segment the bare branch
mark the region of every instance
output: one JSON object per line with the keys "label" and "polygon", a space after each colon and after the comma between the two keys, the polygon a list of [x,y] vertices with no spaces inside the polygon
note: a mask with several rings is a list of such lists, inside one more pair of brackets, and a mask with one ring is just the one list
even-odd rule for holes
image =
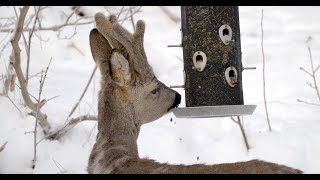
{"label": "bare branch", "polygon": [[65,173],[68,171],[64,168],[63,168],[61,164],[53,159],[52,159],[57,168],[59,169],[60,173],[61,174]]}
{"label": "bare branch", "polygon": [[5,149],[7,142],[5,142],[0,148],[0,152],[1,152]]}
{"label": "bare branch", "polygon": [[41,74],[41,72],[39,72],[29,77],[29,79],[34,78],[32,77],[36,77],[36,76]]}
{"label": "bare branch", "polygon": [[124,18],[119,20],[119,24],[120,22],[121,24],[125,21],[132,17],[134,15],[139,12],[142,12],[140,11],[142,7],[143,6],[139,6],[135,11],[134,10],[130,16],[129,17],[127,12],[127,14]]}
{"label": "bare branch", "polygon": [[237,124],[238,124],[240,129],[245,142],[246,148],[248,152],[250,149],[249,142],[248,144],[247,138],[245,133],[244,128],[239,116],[237,116],[237,120],[236,120],[232,117],[231,116],[231,120],[235,122]]}
{"label": "bare branch", "polygon": [[231,120],[236,123],[238,124],[238,122],[232,117],[231,116]]}
{"label": "bare branch", "polygon": [[97,65],[96,65],[92,72],[92,73],[86,86],[78,101],[77,102],[73,107],[67,118],[65,122],[66,123],[74,112],[78,106],[79,104],[82,100],[87,91],[88,88],[92,80],[97,69]]}
{"label": "bare branch", "polygon": [[298,102],[310,105],[319,106],[320,106],[320,104],[313,103],[309,102],[303,100],[297,99]]}
{"label": "bare branch", "polygon": [[37,151],[37,127],[39,119],[40,109],[44,104],[41,100],[40,102],[42,92],[43,90],[44,85],[47,75],[51,62],[52,58],[51,58],[43,76],[43,71],[41,71],[40,85],[39,88],[38,101],[37,105],[36,118],[34,130],[34,155],[32,168],[34,169],[35,167],[36,159],[37,159],[36,155]]}
{"label": "bare branch", "polygon": [[85,55],[79,47],[73,42],[69,45],[69,46],[73,48],[79,52],[82,56],[86,56]]}
{"label": "bare branch", "polygon": [[15,107],[22,115],[23,113],[22,112],[12,100],[9,96],[10,95],[6,95],[6,96]]}
{"label": "bare branch", "polygon": [[[95,116],[89,115],[81,116],[77,118],[75,118],[69,119],[76,109],[82,100],[87,91],[88,88],[92,80],[97,69],[97,66],[95,66],[87,84],[84,90],[79,99],[72,109],[67,118],[64,126],[55,132],[48,135],[43,139],[49,138],[52,139],[52,138],[55,139],[59,138],[61,135],[76,125],[76,124],[85,120],[97,120],[97,117]],[[38,142],[38,143],[42,141],[42,140]]]}
{"label": "bare branch", "polygon": [[3,93],[2,94],[6,96],[6,94],[7,96],[10,89],[11,92],[14,91],[15,87],[16,74],[15,74],[13,65],[14,61],[14,56],[12,51],[9,59],[10,59],[10,60],[7,71],[7,75],[5,77],[3,89]]}
{"label": "bare branch", "polygon": [[33,163],[32,167],[34,170],[36,161],[37,145],[37,128],[40,108],[40,102],[42,90],[42,85],[44,81],[43,80],[43,71],[41,71],[40,85],[39,89],[39,93],[38,98],[39,100],[37,104],[37,107],[35,124],[33,134],[34,132],[34,152]]}
{"label": "bare branch", "polygon": [[67,131],[71,129],[79,123],[84,121],[91,120],[95,121],[98,120],[97,116],[91,115],[84,115],[79,117],[70,119],[67,124],[60,128],[56,131],[46,136],[37,143],[38,145],[42,140],[47,139],[58,139],[63,134],[67,132]]}
{"label": "bare branch", "polygon": [[319,64],[314,71],[315,74],[318,70],[319,70],[320,66]]}
{"label": "bare branch", "polygon": [[[31,28],[27,28],[29,24],[26,25],[27,26],[23,28],[22,31],[29,31],[27,32],[34,31],[32,32],[41,31],[57,31],[65,27],[72,26],[76,26],[92,24],[94,21],[79,22],[85,18],[80,18],[72,22],[70,22],[71,17],[75,14],[76,11],[73,11],[67,18],[65,22],[59,25],[52,26],[46,27],[42,27],[39,18],[37,17],[39,14],[39,12],[45,8],[47,7],[39,8],[38,11],[30,17],[29,23],[30,23],[32,18],[35,16],[36,16],[33,27]],[[11,33],[15,30],[11,28],[1,28],[0,30],[0,34],[2,32],[6,32]],[[35,27],[35,23],[38,22],[39,26],[40,27]],[[80,6],[79,7],[80,9]]]}
{"label": "bare branch", "polygon": [[306,82],[307,85],[312,88],[315,89],[315,88],[310,82]]}
{"label": "bare branch", "polygon": [[248,143],[246,135],[242,124],[239,116],[237,116],[238,122],[238,124],[239,126],[244,139],[247,150],[248,152],[250,148],[249,146],[249,143]]}
{"label": "bare branch", "polygon": [[[14,67],[18,77],[21,87],[21,91],[23,92],[27,92],[27,87],[26,89],[25,82],[26,82],[23,76],[20,65],[21,61],[20,60],[20,52],[19,43],[18,45],[21,36],[24,20],[29,8],[29,6],[26,6],[22,8],[21,12],[16,29],[16,31],[12,40],[11,39],[11,43],[13,48],[14,60],[15,60],[14,64]],[[31,100],[29,96],[27,94],[23,93],[23,96],[26,104],[29,104],[30,106],[34,106],[34,104]],[[31,109],[35,109],[34,107]]]}
{"label": "bare branch", "polygon": [[129,10],[130,14],[131,18],[130,17],[132,25],[133,27],[134,32],[135,30],[135,25],[133,15],[132,8],[130,5]]}
{"label": "bare branch", "polygon": [[55,96],[51,98],[50,98],[47,100],[45,99],[41,101],[40,109],[48,102],[51,100],[56,98],[60,96]]}
{"label": "bare branch", "polygon": [[[29,27],[29,26],[31,23],[33,19],[36,15],[37,13],[36,12],[36,8],[34,8],[35,12],[35,13],[30,15],[28,21],[27,19],[24,27],[25,28]],[[43,11],[45,9],[49,7],[50,6],[41,6],[41,9],[40,7],[39,11]],[[38,21],[37,19],[38,23],[40,23],[39,18]],[[38,25],[41,26],[41,24]]]}
{"label": "bare branch", "polygon": [[[38,99],[28,92],[27,92],[30,97],[31,97],[36,101],[38,101]],[[21,87],[16,83],[15,85],[21,90]],[[41,72],[40,71],[40,73],[41,73]]]}
{"label": "bare branch", "polygon": [[123,11],[123,10],[125,6],[122,6],[121,10],[120,11],[117,16],[117,18],[118,20],[120,16]]}
{"label": "bare branch", "polygon": [[317,71],[314,70],[314,66],[312,56],[311,50],[309,46],[308,45],[308,50],[310,59],[311,67],[313,74],[312,72],[312,77],[314,84],[313,83],[314,87],[314,88],[318,97],[319,102],[320,100],[320,94],[317,84],[315,72]]}
{"label": "bare branch", "polygon": [[173,14],[166,6],[159,6],[162,11],[170,18],[173,22],[178,23],[182,20],[181,19]]}
{"label": "bare branch", "polygon": [[[92,24],[95,21],[79,22],[79,20],[76,21],[71,23],[58,25],[53,26],[49,27],[40,27],[35,29],[35,31],[57,31],[65,27],[72,26],[76,26]],[[0,32],[11,32],[14,30],[12,29],[0,29]],[[32,29],[28,28],[24,28],[26,29],[23,29],[23,31],[29,31]]]}
{"label": "bare branch", "polygon": [[313,76],[311,73],[304,69],[305,68],[300,67],[299,69],[306,73],[307,74],[311,77]]}
{"label": "bare branch", "polygon": [[32,38],[36,25],[37,22],[39,17],[39,13],[41,9],[40,5],[38,8],[38,9],[37,11],[35,6],[35,18],[32,29],[29,31],[28,44],[28,49],[26,49],[27,55],[27,59],[26,76],[26,83],[28,86],[29,74],[29,70],[30,60],[31,52]]}
{"label": "bare branch", "polygon": [[266,94],[265,83],[266,85],[265,74],[265,58],[263,42],[263,34],[264,36],[263,27],[263,10],[262,8],[261,15],[261,45],[263,60],[263,93],[265,109],[267,121],[270,133],[272,131],[269,119],[268,109],[267,107]]}
{"label": "bare branch", "polygon": [[81,6],[76,6],[72,13],[68,16],[65,22],[65,24],[68,24],[71,17],[79,10]]}
{"label": "bare branch", "polygon": [[[43,130],[45,134],[49,133],[50,127],[50,125],[47,120],[47,116],[46,115],[42,113],[37,111],[37,103],[34,103],[31,99],[29,95],[25,77],[24,76],[22,72],[21,65],[21,58],[20,53],[21,51],[19,46],[19,42],[23,30],[23,26],[25,18],[29,8],[29,6],[24,6],[21,10],[16,27],[16,29],[12,39],[11,42],[13,50],[14,58],[14,63],[13,65],[20,84],[21,93],[24,101],[26,105],[27,106],[34,112],[36,112],[33,114],[38,114],[39,123]],[[40,101],[40,99],[37,100]]]}

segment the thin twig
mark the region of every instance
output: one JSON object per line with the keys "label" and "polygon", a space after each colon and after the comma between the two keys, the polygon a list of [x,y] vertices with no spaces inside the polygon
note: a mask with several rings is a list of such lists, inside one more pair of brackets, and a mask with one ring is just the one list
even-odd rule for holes
{"label": "thin twig", "polygon": [[97,116],[91,115],[84,115],[79,117],[70,119],[67,124],[60,128],[56,131],[50,134],[45,136],[44,138],[37,142],[37,145],[45,139],[56,139],[60,137],[61,137],[61,135],[65,133],[69,130],[71,129],[76,125],[81,122],[90,120],[97,121]]}
{"label": "thin twig", "polygon": [[[38,99],[28,92],[27,92],[30,97],[32,97],[36,102]],[[15,85],[21,90],[22,90],[20,86],[16,83]],[[40,71],[40,73],[41,73],[41,72]]]}
{"label": "thin twig", "polygon": [[82,56],[86,56],[85,55],[79,47],[73,42],[70,43],[72,44],[68,45],[73,48],[79,52]]}
{"label": "thin twig", "polygon": [[0,148],[0,152],[1,152],[5,149],[7,142],[7,140]]}
{"label": "thin twig", "polygon": [[[75,11],[73,11],[67,18],[65,22],[59,25],[52,26],[46,27],[42,27],[40,22],[39,18],[36,18],[35,23],[38,22],[39,26],[37,27],[33,30],[34,32],[39,31],[57,31],[63,28],[68,26],[72,26],[85,25],[93,23],[94,21],[81,22],[79,21],[85,18],[82,18],[75,20],[77,21],[71,22],[70,21],[71,17],[74,15]],[[25,25],[27,26],[23,28],[23,31],[28,31],[28,32],[32,31],[33,27],[31,28],[27,28],[33,17],[36,16],[37,13],[31,15],[29,22]],[[12,28],[0,28],[0,33],[2,32],[6,32],[11,33],[15,30]],[[48,7],[44,7],[39,9],[38,8],[38,12],[42,11],[44,9]],[[17,15],[16,11],[15,12]]]}
{"label": "thin twig", "polygon": [[247,150],[248,152],[250,149],[250,147],[248,142],[247,139],[244,129],[239,116],[237,116],[237,121],[232,117],[231,116],[232,121],[233,121],[239,125],[242,135],[244,139]]}
{"label": "thin twig", "polygon": [[[70,22],[66,24],[64,23],[62,24],[49,27],[39,27],[34,30],[35,31],[57,31],[65,27],[71,26],[75,26],[86,25],[94,23],[94,21],[80,22],[79,21],[83,18],[79,19],[73,22]],[[8,32],[10,33],[14,31],[14,29],[6,28],[8,29],[0,29],[0,32]],[[24,28],[23,31],[29,31],[32,29],[30,28]]]}
{"label": "thin twig", "polygon": [[22,112],[12,100],[9,96],[10,95],[6,95],[6,96],[15,107],[22,115],[23,113]]}
{"label": "thin twig", "polygon": [[71,111],[66,119],[65,123],[66,125],[66,123],[74,112],[78,106],[79,104],[82,100],[84,96],[85,95],[88,88],[92,80],[97,69],[97,65],[96,65],[93,70],[90,77],[88,82],[78,101],[77,102],[73,107]]}
{"label": "thin twig", "polygon": [[314,84],[314,88],[317,94],[318,98],[319,102],[320,100],[320,94],[317,84],[315,72],[316,72],[314,68],[314,66],[312,56],[310,47],[308,46],[309,55],[310,59],[312,73],[312,77]]}
{"label": "thin twig", "polygon": [[175,15],[165,6],[159,6],[162,11],[170,18],[173,22],[178,23],[182,20],[181,19]]}
{"label": "thin twig", "polygon": [[37,105],[36,118],[34,130],[34,155],[32,168],[33,168],[34,170],[36,161],[37,145],[37,127],[39,119],[40,109],[45,103],[44,104],[41,100],[41,96],[45,82],[47,75],[51,62],[52,58],[51,58],[43,76],[43,71],[41,71],[40,84],[39,88],[38,101]]}
{"label": "thin twig", "polygon": [[[54,139],[58,138],[61,134],[61,133],[65,133],[66,131],[70,129],[71,128],[66,128],[68,127],[75,124],[72,120],[74,119],[69,120],[69,119],[77,108],[82,100],[87,91],[90,84],[93,78],[98,66],[96,65],[93,71],[85,88],[76,104],[73,107],[71,111],[66,119],[66,120],[63,127],[54,133],[48,136],[50,138],[54,138]],[[82,121],[79,121],[76,123],[80,122]]]}
{"label": "thin twig", "polygon": [[128,17],[128,12],[124,18],[118,21],[120,23],[122,23],[132,17],[132,15],[135,15],[137,13],[141,11],[139,10],[143,7],[141,6],[139,6],[136,10],[131,13],[133,14],[129,16]]}
{"label": "thin twig", "polygon": [[41,72],[39,72],[29,77],[29,80],[34,77],[36,77],[36,76],[41,74]]}
{"label": "thin twig", "polygon": [[124,7],[123,5],[119,13],[118,14],[117,18],[118,20],[120,16],[123,11]]}
{"label": "thin twig", "polygon": [[29,74],[29,70],[30,60],[31,52],[32,38],[36,25],[37,21],[39,17],[39,13],[41,9],[41,6],[39,6],[37,11],[35,6],[35,18],[32,29],[29,31],[28,44],[28,49],[26,49],[27,51],[27,59],[26,76],[26,83],[28,86]]}
{"label": "thin twig", "polygon": [[[52,158],[53,161],[56,166],[59,170],[61,174],[68,172],[67,171],[61,164]],[[61,169],[62,167],[63,171]],[[58,165],[59,165],[59,166],[58,167]]]}
{"label": "thin twig", "polygon": [[34,132],[34,154],[32,167],[34,170],[36,161],[37,147],[37,131],[38,119],[39,121],[38,117],[40,108],[40,102],[42,90],[43,85],[42,87],[43,82],[44,84],[43,77],[43,71],[41,71],[41,76],[40,80],[39,93],[38,97],[39,101],[38,100],[37,107],[36,116],[34,129],[33,134]]}
{"label": "thin twig", "polygon": [[306,82],[306,83],[310,88],[315,89],[315,88],[310,82]]}
{"label": "thin twig", "polygon": [[319,70],[320,66],[319,64],[314,71],[315,74],[318,70]]}
{"label": "thin twig", "polygon": [[23,133],[25,134],[34,133],[34,129],[33,131],[29,131]]}
{"label": "thin twig", "polygon": [[262,8],[261,15],[261,45],[263,60],[263,91],[264,103],[265,107],[266,115],[268,126],[270,132],[272,131],[270,123],[268,111],[267,107],[266,94],[265,83],[266,85],[265,74],[265,58],[263,42],[263,34],[264,36],[263,31],[263,10]]}
{"label": "thin twig", "polygon": [[298,68],[307,74],[311,77],[313,77],[313,75],[309,72],[303,68],[302,67]]}
{"label": "thin twig", "polygon": [[132,8],[130,5],[129,9],[131,18],[130,17],[133,29],[134,32],[135,30],[135,25],[133,15]]}
{"label": "thin twig", "polygon": [[308,102],[303,100],[297,99],[298,102],[308,104],[309,105],[320,106],[320,104],[312,103],[313,102]]}
{"label": "thin twig", "polygon": [[40,108],[42,108],[45,104],[51,100],[52,100],[56,98],[60,96],[55,96],[51,98],[50,98],[47,100],[45,99],[41,101],[41,105]]}
{"label": "thin twig", "polygon": [[74,14],[79,10],[81,6],[77,6],[73,11],[67,18],[65,22],[66,25],[67,23],[68,25],[69,21]]}

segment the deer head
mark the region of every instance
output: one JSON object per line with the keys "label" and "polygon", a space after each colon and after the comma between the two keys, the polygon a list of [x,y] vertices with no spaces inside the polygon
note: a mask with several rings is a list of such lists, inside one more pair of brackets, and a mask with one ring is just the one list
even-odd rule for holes
{"label": "deer head", "polygon": [[[175,91],[169,88],[156,78],[151,67],[148,62],[144,49],[143,41],[145,29],[145,25],[143,21],[139,20],[136,25],[136,29],[133,34],[129,32],[118,23],[115,16],[111,16],[107,18],[99,12],[95,17],[97,29],[93,29],[90,33],[90,45],[93,58],[100,70],[101,74],[101,87],[100,96],[105,96],[106,99],[116,97],[118,102],[112,102],[124,104],[133,111],[132,114],[136,124],[140,125],[151,122],[159,118],[168,112],[172,108],[176,107],[180,104],[181,96]],[[101,92],[106,89],[110,89],[110,91]]]}

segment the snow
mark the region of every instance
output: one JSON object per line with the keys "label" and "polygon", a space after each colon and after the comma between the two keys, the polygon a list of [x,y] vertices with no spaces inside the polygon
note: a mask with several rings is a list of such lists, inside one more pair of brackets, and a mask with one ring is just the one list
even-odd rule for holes
{"label": "snow", "polygon": [[[306,173],[320,173],[320,108],[296,102],[298,98],[312,102],[317,102],[316,93],[305,83],[313,80],[298,67],[310,70],[309,55],[305,41],[309,36],[313,37],[310,44],[315,65],[320,64],[320,23],[320,12],[318,7],[241,7],[240,12],[241,44],[243,65],[249,67],[257,67],[257,69],[243,72],[243,87],[245,103],[258,105],[252,116],[243,116],[245,129],[251,149],[247,152],[239,127],[229,118],[189,119],[177,119],[171,112],[156,121],[142,126],[138,142],[139,156],[154,159],[159,162],[167,162],[173,164],[193,164],[198,163],[213,164],[251,160],[256,158],[282,164],[303,170]],[[22,103],[21,96],[17,90],[9,95],[22,112],[22,115],[6,97],[0,97],[0,145],[7,141],[6,147],[0,154],[0,173],[86,173],[88,158],[97,134],[96,122],[88,121],[81,123],[72,129],[60,140],[44,140],[38,145],[36,168],[32,170],[33,148],[33,134],[28,132],[33,130],[35,118],[27,115],[29,111]],[[57,32],[45,31],[40,33],[43,41],[34,36],[32,47],[30,75],[36,74],[47,66],[52,57],[52,61],[43,92],[43,98],[59,97],[49,102],[42,108],[42,112],[46,113],[53,128],[57,128],[64,123],[69,112],[80,96],[95,65],[90,52],[88,32],[95,26],[91,24],[77,28],[77,34],[70,40],[58,40]],[[158,7],[147,6],[142,8],[142,12],[135,15],[135,20],[142,19],[146,22],[145,47],[148,59],[158,79],[169,85],[181,85],[183,81],[182,48],[166,48],[170,44],[177,44],[181,43],[180,25],[170,20]],[[97,93],[99,88],[100,74],[96,73],[93,82],[79,107],[72,117],[88,114],[97,114]],[[266,92],[272,132],[268,131],[263,100],[262,77],[261,28],[261,9],[264,9],[264,46],[266,61]],[[50,7],[40,14],[43,19],[43,27],[63,23],[65,19],[62,12],[70,13],[70,7]],[[5,74],[11,49],[9,45],[0,56],[0,73]],[[39,86],[39,77],[33,77],[29,83],[30,94],[37,95]],[[1,6],[0,17],[7,17],[14,14],[12,7]],[[11,36],[0,32],[0,52]],[[104,7],[86,7],[86,11],[90,16],[99,11],[105,12]],[[73,35],[73,27],[66,27],[61,32],[60,37]],[[180,16],[180,7],[168,7],[175,15]],[[21,41],[22,63],[26,58],[23,41]],[[183,89],[176,90],[183,95],[181,107],[185,107]],[[38,127],[38,140],[45,136]],[[132,31],[131,21],[123,24]],[[83,55],[73,47],[72,43],[80,49]],[[121,7],[117,7],[112,11],[117,11]],[[25,69],[24,62],[21,69]]]}

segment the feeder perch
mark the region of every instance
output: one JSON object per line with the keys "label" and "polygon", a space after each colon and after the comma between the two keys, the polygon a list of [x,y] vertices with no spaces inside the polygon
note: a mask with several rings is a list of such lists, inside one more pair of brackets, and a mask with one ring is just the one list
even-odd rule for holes
{"label": "feeder perch", "polygon": [[257,105],[244,105],[242,86],[242,70],[251,68],[242,68],[241,51],[239,17],[238,6],[181,6],[182,36],[182,44],[168,47],[183,47],[184,74],[185,82],[184,86],[175,86],[185,88],[186,107],[176,108],[172,110],[175,116],[179,118],[198,118],[221,117],[251,115],[254,111]]}

